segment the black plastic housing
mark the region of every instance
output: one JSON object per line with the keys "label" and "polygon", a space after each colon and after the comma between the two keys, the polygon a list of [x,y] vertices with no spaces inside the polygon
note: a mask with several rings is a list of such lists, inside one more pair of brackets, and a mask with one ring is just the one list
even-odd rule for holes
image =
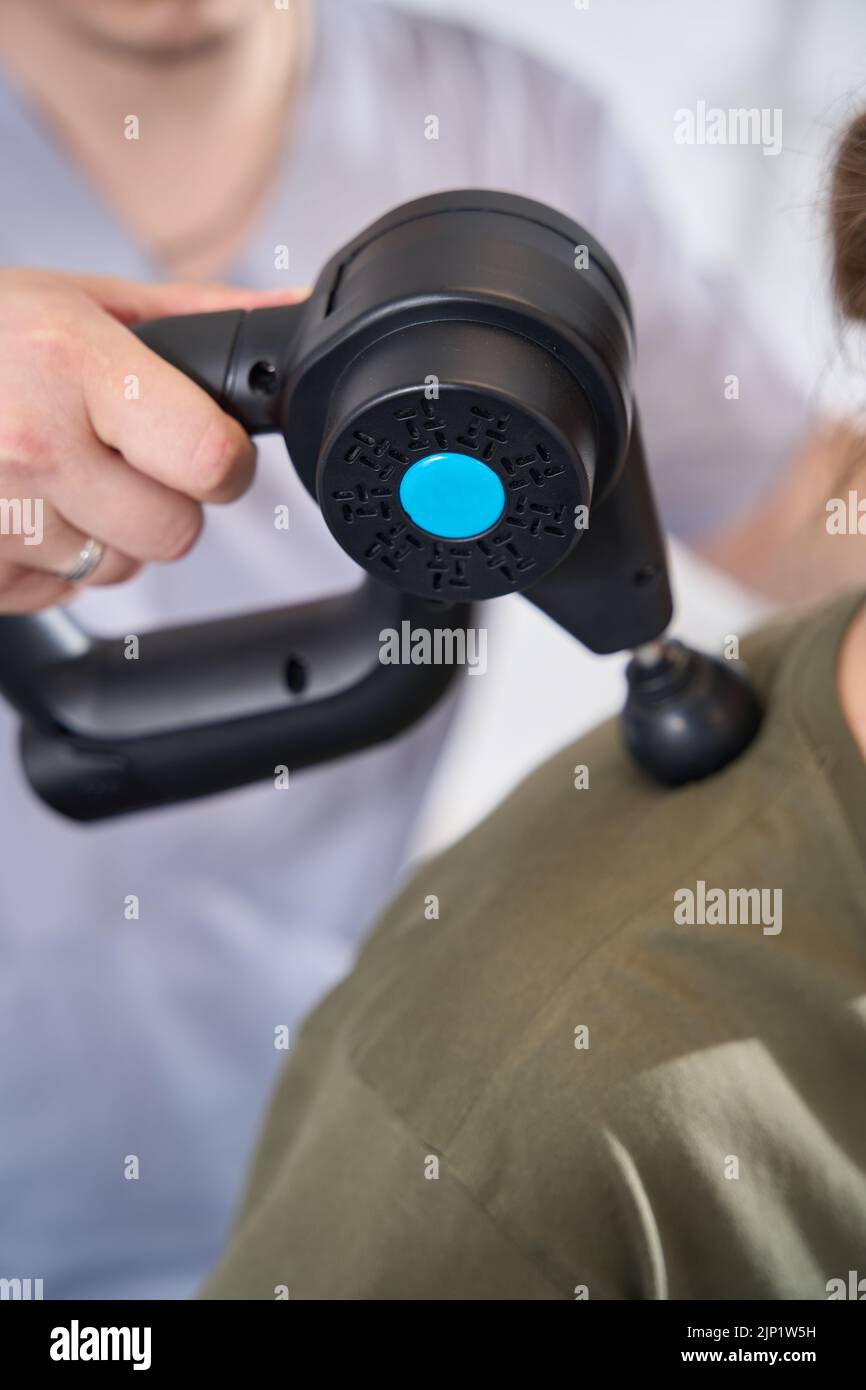
{"label": "black plastic housing", "polygon": [[[531,200],[485,190],[460,190],[426,197],[395,210],[363,232],[325,266],[309,298],[294,306],[159,319],[135,329],[142,341],[192,378],[252,433],[282,432],[294,466],[319,505],[335,539],[368,575],[354,599],[142,635],[147,661],[126,662],[122,640],[89,639],[64,613],[0,619],[0,687],[25,715],[24,764],[36,791],[63,813],[83,820],[181,800],[271,775],[275,765],[304,766],[392,737],[436,703],[449,683],[454,668],[382,666],[378,658],[381,615],[430,627],[467,624],[471,602],[521,592],[593,651],[610,653],[647,641],[664,631],[672,613],[665,555],[632,400],[633,333],[626,289],[610,258],[585,230],[562,214]],[[502,480],[508,508],[488,532],[456,543],[420,531],[402,509],[397,483],[408,462],[432,448],[475,452]],[[290,663],[307,673],[301,690],[284,678]]]}

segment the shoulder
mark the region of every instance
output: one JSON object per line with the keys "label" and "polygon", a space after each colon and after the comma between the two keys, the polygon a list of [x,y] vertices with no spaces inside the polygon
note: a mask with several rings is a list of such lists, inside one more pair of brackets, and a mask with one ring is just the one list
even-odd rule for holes
{"label": "shoulder", "polygon": [[[844,1231],[812,1177],[835,1162],[829,1137],[840,1114],[855,1112],[859,1068],[822,1101],[815,1091],[815,1046],[801,1029],[795,1000],[808,1000],[809,1024],[826,1053],[844,1058],[852,1040],[850,1017],[833,1003],[850,997],[850,957],[828,924],[826,866],[833,829],[803,833],[798,807],[816,808],[816,770],[788,717],[789,649],[811,648],[817,621],[802,631],[786,626],[754,643],[769,713],[750,752],[715,779],[671,792],[654,787],[632,769],[612,722],[554,757],[464,842],[421,868],[375,931],[352,974],[314,1014],[284,1075],[250,1192],[250,1247],[279,1204],[281,1222],[352,1199],[355,1236],[366,1221],[374,1266],[389,1289],[405,1275],[427,1297],[462,1280],[474,1296],[634,1297],[820,1297],[827,1275],[814,1251],[803,1249],[797,1231],[827,1227],[846,1259]],[[727,888],[783,887],[785,932],[764,931],[765,921],[687,925],[676,919],[676,895],[703,882]],[[310,1165],[310,1192],[291,1209],[289,1183],[304,1161]],[[772,1216],[773,1248],[765,1250],[764,1217]],[[370,1288],[370,1274],[354,1272],[352,1287]],[[835,930],[851,910],[840,897]],[[437,1183],[421,1179],[435,1160]]]}
{"label": "shoulder", "polygon": [[[699,1031],[706,1020],[701,992],[714,991],[715,951],[729,948],[729,937],[696,953],[696,941],[676,919],[678,903],[701,882],[763,884],[788,872],[791,849],[783,833],[796,784],[808,775],[771,707],[760,737],[746,756],[711,780],[674,790],[660,788],[639,774],[623,748],[615,720],[553,757],[462,843],[420,868],[386,915],[363,952],[350,986],[352,1046],[357,1065],[391,1092],[408,1114],[423,1104],[425,1123],[432,1118],[421,1058],[429,1045],[439,1072],[453,1071],[453,1085],[436,1118],[445,1137],[495,1073],[510,1074],[511,1059],[547,1050],[567,1065],[578,1027],[621,1029],[607,1055],[606,1082],[591,1061],[583,1080],[610,1083],[613,1058],[624,1075],[642,1054],[641,1028],[658,1010],[664,1022],[666,992],[677,997],[678,1026]],[[605,1004],[616,993],[616,1021]]]}
{"label": "shoulder", "polygon": [[[809,749],[773,692],[773,662],[768,653],[762,675],[768,706],[763,729],[747,754],[712,779],[673,790],[657,787],[632,766],[614,720],[553,757],[463,842],[420,868],[375,930],[337,1004],[352,1062],[410,1123],[447,1145],[479,1099],[519,1094],[528,1107],[560,1085],[562,1105],[576,1080],[575,1055],[582,1052],[579,1087],[587,1110],[640,1072],[656,1047],[660,1057],[701,1047],[714,1039],[714,1011],[720,1010],[720,1040],[735,1013],[748,1030],[764,1005],[752,982],[783,966],[796,913],[802,917],[801,944],[810,940],[817,916],[809,878],[826,846],[802,839],[797,808],[816,795]],[[771,890],[786,887],[786,935],[776,931],[770,915],[774,899],[760,900],[752,925],[701,925],[709,890]]]}

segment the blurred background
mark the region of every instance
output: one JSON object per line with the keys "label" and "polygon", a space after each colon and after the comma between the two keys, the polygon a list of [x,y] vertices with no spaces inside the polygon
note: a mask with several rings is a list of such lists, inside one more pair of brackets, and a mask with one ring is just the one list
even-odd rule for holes
{"label": "blurred background", "polygon": [[[866,9],[862,0],[634,0],[471,0],[401,0],[402,6],[462,18],[501,37],[512,37],[541,56],[575,73],[611,100],[624,135],[643,160],[663,212],[696,258],[736,275],[760,329],[812,399],[834,414],[862,406],[863,343],[842,338],[831,308],[824,229],[824,204],[832,139],[866,97]],[[621,706],[624,658],[592,658],[522,599],[502,599],[488,611],[488,672],[466,681],[468,695],[439,773],[415,845],[416,856],[440,849],[479,820],[539,761]],[[675,630],[697,645],[710,648],[729,633],[745,634],[769,609],[674,545]],[[759,147],[677,145],[674,140],[674,112],[702,101],[719,108],[781,107],[784,148],[778,156],[764,155]]]}

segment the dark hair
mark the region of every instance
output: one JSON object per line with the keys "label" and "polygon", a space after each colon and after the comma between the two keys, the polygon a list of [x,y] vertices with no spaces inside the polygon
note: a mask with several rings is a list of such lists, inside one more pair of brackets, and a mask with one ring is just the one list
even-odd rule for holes
{"label": "dark hair", "polygon": [[862,112],[845,130],[838,146],[832,178],[830,197],[830,215],[833,251],[833,285],[837,303],[843,315],[854,320],[866,320],[866,112]]}

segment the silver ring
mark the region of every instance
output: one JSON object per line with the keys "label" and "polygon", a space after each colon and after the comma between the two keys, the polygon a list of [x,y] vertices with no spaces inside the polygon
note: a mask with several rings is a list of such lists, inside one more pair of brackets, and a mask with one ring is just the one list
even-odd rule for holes
{"label": "silver ring", "polygon": [[76,583],[84,581],[93,573],[99,564],[105,552],[105,546],[97,539],[89,537],[80,550],[77,562],[68,572],[63,573],[61,577],[68,583]]}

